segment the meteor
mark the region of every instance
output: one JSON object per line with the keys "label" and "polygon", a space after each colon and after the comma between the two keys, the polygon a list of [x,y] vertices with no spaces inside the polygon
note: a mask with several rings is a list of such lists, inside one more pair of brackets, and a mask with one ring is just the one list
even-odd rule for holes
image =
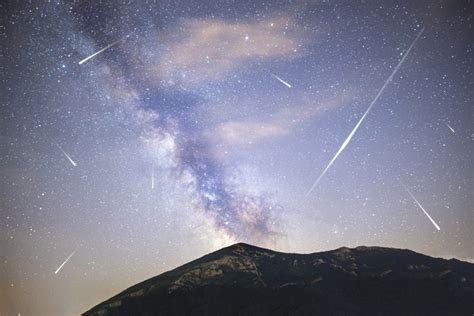
{"label": "meteor", "polygon": [[116,45],[120,42],[124,40],[130,36],[130,34],[114,42],[103,48],[91,55],[78,62],[79,66],[80,65],[84,63],[90,59],[101,53],[110,48]]}
{"label": "meteor", "polygon": [[152,165],[151,183],[151,189],[154,189],[154,169]]}
{"label": "meteor", "polygon": [[310,189],[306,194],[307,197],[311,193],[328,170],[341,153],[346,147],[349,143],[357,130],[363,121],[377,101],[390,82],[391,82],[394,76],[397,72],[416,43],[423,32],[424,28],[418,33],[415,39],[409,47],[405,53],[400,61],[394,69],[391,74],[385,82],[361,118],[350,133],[344,142],[335,155],[321,174],[314,183]]}
{"label": "meteor", "polygon": [[71,163],[73,166],[77,166],[77,165],[72,159],[59,145],[60,144],[56,144],[56,145],[62,152],[67,158]]}
{"label": "meteor", "polygon": [[440,230],[440,228],[438,225],[428,213],[423,207],[420,203],[415,197],[403,183],[398,179],[397,179],[398,181],[402,186],[405,190],[422,210],[435,227],[438,230]]}
{"label": "meteor", "polygon": [[447,123],[445,123],[449,129],[450,129],[452,133],[455,133],[455,130]]}
{"label": "meteor", "polygon": [[77,247],[66,259],[59,267],[55,272],[56,275],[61,269],[70,259],[75,253],[77,249]]}
{"label": "meteor", "polygon": [[289,88],[293,87],[290,85],[290,84],[283,80],[279,77],[276,75],[272,73],[273,78],[274,77],[279,81]]}

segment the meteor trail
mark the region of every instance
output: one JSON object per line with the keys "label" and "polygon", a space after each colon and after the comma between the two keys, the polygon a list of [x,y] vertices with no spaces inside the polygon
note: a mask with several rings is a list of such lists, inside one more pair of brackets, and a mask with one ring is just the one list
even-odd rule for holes
{"label": "meteor trail", "polygon": [[70,259],[75,253],[77,249],[77,247],[66,259],[59,267],[55,272],[56,275],[60,270]]}
{"label": "meteor trail", "polygon": [[398,181],[406,191],[416,203],[422,210],[435,227],[438,230],[440,230],[440,228],[437,224],[423,207],[415,197],[403,183],[398,179],[397,179]]}
{"label": "meteor trail", "polygon": [[151,183],[151,189],[154,189],[154,169],[152,165]]}
{"label": "meteor trail", "polygon": [[450,129],[452,133],[455,133],[455,130],[447,123],[445,123],[449,129]]}
{"label": "meteor trail", "polygon": [[67,158],[71,163],[73,166],[77,166],[77,165],[72,159],[59,145],[60,144],[56,144],[56,145],[62,152]]}
{"label": "meteor trail", "polygon": [[409,47],[405,53],[400,61],[394,69],[391,74],[385,82],[361,118],[350,133],[344,142],[335,155],[321,174],[314,183],[310,189],[306,194],[307,197],[311,193],[328,170],[341,153],[346,147],[365,118],[375,104],[394,76],[397,72],[400,67],[403,63],[410,52],[424,31],[424,27],[418,34],[415,39]]}
{"label": "meteor trail", "polygon": [[290,85],[290,84],[283,80],[279,77],[276,75],[272,73],[273,78],[274,77],[282,83],[289,88],[293,87]]}
{"label": "meteor trail", "polygon": [[90,59],[101,53],[110,48],[116,45],[117,44],[130,36],[130,34],[114,42],[103,48],[91,55],[80,61],[79,62],[78,64],[80,65],[84,63]]}

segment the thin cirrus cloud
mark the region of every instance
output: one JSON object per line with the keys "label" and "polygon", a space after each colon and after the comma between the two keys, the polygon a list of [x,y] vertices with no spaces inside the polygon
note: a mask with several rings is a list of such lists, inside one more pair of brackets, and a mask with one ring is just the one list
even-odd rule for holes
{"label": "thin cirrus cloud", "polygon": [[[152,68],[155,78],[159,79],[160,83],[169,86],[177,85],[186,88],[190,88],[201,83],[220,79],[232,72],[251,65],[252,61],[280,58],[286,60],[301,57],[304,53],[304,33],[298,26],[291,24],[290,18],[276,18],[263,21],[253,21],[242,23],[234,23],[221,20],[206,20],[186,19],[159,40],[163,48],[158,60]],[[176,33],[182,34],[177,37]]]}
{"label": "thin cirrus cloud", "polygon": [[312,102],[305,98],[301,103],[308,105],[288,106],[284,107],[266,117],[257,119],[251,118],[238,121],[231,121],[220,123],[217,127],[217,134],[220,141],[232,145],[252,145],[268,139],[284,136],[290,133],[294,128],[303,124],[330,110],[336,109],[344,105],[350,96],[350,93],[344,93],[339,96],[327,100],[322,102]]}

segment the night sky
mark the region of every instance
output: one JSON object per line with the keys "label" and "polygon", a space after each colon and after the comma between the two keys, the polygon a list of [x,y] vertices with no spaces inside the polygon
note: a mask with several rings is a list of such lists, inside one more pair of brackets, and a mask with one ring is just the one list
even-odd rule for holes
{"label": "night sky", "polygon": [[0,141],[0,315],[76,315],[129,286],[222,247],[239,241],[288,252],[315,252],[345,246],[372,245],[407,248],[433,256],[469,260],[474,258],[473,146],[474,136],[472,107],[474,91],[473,58],[473,3],[468,1],[410,1],[394,3],[386,1],[165,1],[50,1],[7,1],[0,3],[1,74]]}

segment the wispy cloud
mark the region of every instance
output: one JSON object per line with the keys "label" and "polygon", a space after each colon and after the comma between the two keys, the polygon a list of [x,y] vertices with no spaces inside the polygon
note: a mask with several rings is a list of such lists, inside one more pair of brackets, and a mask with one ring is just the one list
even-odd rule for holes
{"label": "wispy cloud", "polygon": [[283,107],[276,112],[259,119],[251,118],[238,121],[230,121],[219,124],[217,130],[217,134],[221,141],[233,145],[252,145],[264,140],[277,137],[284,136],[290,133],[294,127],[299,126],[315,118],[319,115],[329,110],[335,109],[341,106],[348,100],[349,94],[344,93],[339,96],[320,102],[312,101],[305,97],[301,101],[299,105]]}
{"label": "wispy cloud", "polygon": [[159,59],[152,68],[153,75],[164,85],[180,85],[186,88],[205,82],[220,79],[231,72],[239,69],[256,61],[260,61],[269,59],[282,58],[287,60],[299,57],[304,54],[304,49],[302,37],[304,33],[302,29],[291,23],[289,18],[278,18],[238,23],[233,23],[222,20],[207,20],[185,19],[173,29],[171,33],[160,38],[160,44],[165,47]]}

